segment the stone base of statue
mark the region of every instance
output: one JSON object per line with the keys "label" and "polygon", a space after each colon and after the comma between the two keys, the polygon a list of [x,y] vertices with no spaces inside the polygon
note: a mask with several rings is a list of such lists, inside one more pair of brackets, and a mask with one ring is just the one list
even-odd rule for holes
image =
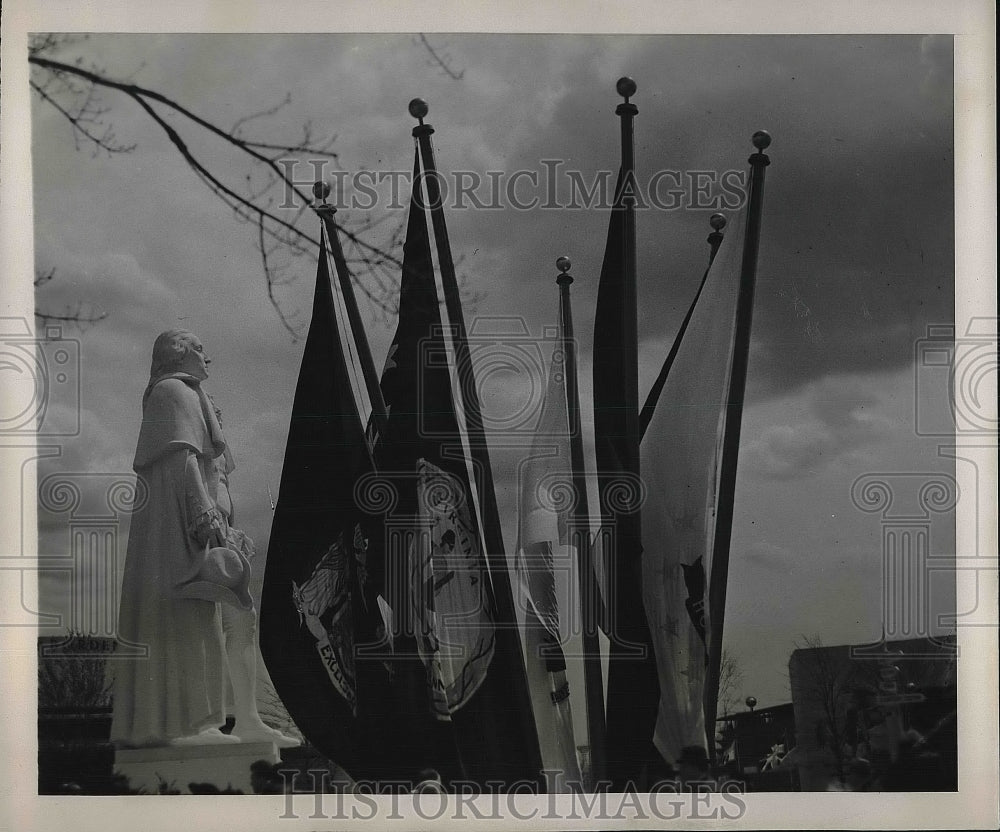
{"label": "stone base of statue", "polygon": [[281,761],[277,746],[270,742],[245,742],[239,743],[192,745],[177,745],[121,749],[115,751],[114,769],[128,778],[131,789],[141,789],[148,794],[159,794],[162,787],[185,794],[198,793],[191,788],[191,784],[209,784],[221,791],[228,789],[237,790],[245,794],[253,794],[251,782],[251,765],[261,759],[273,765]]}

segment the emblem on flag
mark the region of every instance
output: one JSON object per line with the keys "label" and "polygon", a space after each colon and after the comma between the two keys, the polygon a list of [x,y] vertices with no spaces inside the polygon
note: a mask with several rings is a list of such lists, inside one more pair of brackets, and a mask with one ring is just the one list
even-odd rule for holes
{"label": "emblem on flag", "polygon": [[692,623],[703,644],[705,643],[706,630],[705,611],[705,573],[703,565],[703,557],[699,556],[692,564],[680,564],[683,573],[685,586],[688,594],[685,600],[685,606]]}
{"label": "emblem on flag", "polygon": [[487,578],[482,563],[481,548],[471,520],[462,482],[423,458],[418,463],[418,508],[421,533],[417,539],[410,574],[418,651],[427,670],[435,716],[446,721],[474,695],[486,677],[495,646],[495,627],[484,582]]}
{"label": "emblem on flag", "polygon": [[349,591],[350,569],[349,557],[355,557],[359,573],[363,578],[367,546],[367,542],[359,526],[355,526],[352,556],[347,553],[342,534],[327,550],[314,568],[308,580],[300,585],[292,581],[292,599],[299,616],[300,624],[304,623],[316,640],[316,647],[325,669],[338,693],[347,701],[356,716],[357,710],[357,698],[351,596]]}

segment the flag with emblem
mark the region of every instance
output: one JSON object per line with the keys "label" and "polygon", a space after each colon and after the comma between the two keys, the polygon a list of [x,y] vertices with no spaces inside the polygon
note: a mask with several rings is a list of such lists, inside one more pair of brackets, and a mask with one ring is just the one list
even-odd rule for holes
{"label": "flag with emblem", "polygon": [[410,564],[411,594],[418,651],[427,670],[434,714],[440,720],[450,720],[453,713],[468,703],[485,680],[495,647],[495,628],[481,565],[481,551],[476,530],[471,521],[470,507],[461,481],[427,460],[419,459],[417,465],[418,530]]}
{"label": "flag with emblem", "polygon": [[[387,519],[387,598],[394,622],[394,653],[419,656],[423,684],[432,692],[430,709],[440,725],[428,731],[428,767],[474,781],[536,779],[537,771],[527,770],[528,755],[521,744],[526,716],[511,706],[511,685],[516,684],[517,636],[495,625],[495,600],[483,543],[481,520],[470,480],[468,447],[457,412],[449,331],[443,326],[426,213],[427,200],[420,197],[421,181],[418,152],[405,241],[397,327],[382,374],[381,387],[389,418],[377,437],[374,451],[381,476],[392,481],[396,503]],[[406,665],[415,686],[415,664]]]}
{"label": "flag with emblem", "polygon": [[274,687],[298,728],[313,746],[346,769],[353,777],[380,780],[396,776],[400,752],[391,734],[388,702],[388,673],[383,660],[363,656],[362,647],[379,645],[385,639],[372,575],[378,575],[383,537],[379,518],[361,511],[355,499],[355,484],[374,470],[351,381],[336,314],[324,230],[318,266],[311,321],[295,393],[280,484],[266,560],[259,624],[261,650]]}

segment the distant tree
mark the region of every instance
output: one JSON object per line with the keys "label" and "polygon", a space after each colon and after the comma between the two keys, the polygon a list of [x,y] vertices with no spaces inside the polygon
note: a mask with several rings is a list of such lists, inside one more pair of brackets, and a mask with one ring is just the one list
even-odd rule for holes
{"label": "distant tree", "polygon": [[718,702],[717,710],[720,716],[727,716],[739,707],[742,701],[741,694],[744,678],[738,659],[729,650],[723,649],[720,664],[720,672]]}
{"label": "distant tree", "polygon": [[861,668],[851,661],[846,647],[842,652],[825,648],[819,636],[803,637],[796,644],[796,649],[814,650],[809,661],[800,662],[803,692],[817,707],[820,716],[811,728],[815,733],[817,744],[830,752],[836,777],[842,783],[846,781],[847,764],[857,743],[857,727],[855,722],[858,711],[874,693],[877,685],[877,675],[874,663],[862,663]]}
{"label": "distant tree", "polygon": [[38,705],[40,710],[65,710],[74,709],[85,710],[108,707],[111,703],[111,686],[106,674],[106,661],[103,656],[95,655],[93,650],[74,649],[73,642],[86,640],[88,644],[93,640],[91,636],[75,631],[70,633],[69,641],[64,643],[62,652],[66,655],[39,655],[38,666]]}

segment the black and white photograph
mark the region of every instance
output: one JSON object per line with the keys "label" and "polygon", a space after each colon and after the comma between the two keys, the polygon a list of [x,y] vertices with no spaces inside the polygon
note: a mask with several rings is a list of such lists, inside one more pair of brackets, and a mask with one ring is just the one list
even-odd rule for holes
{"label": "black and white photograph", "polygon": [[244,9],[225,2],[169,8],[108,2],[12,3],[3,10],[1,449],[3,460],[2,626],[5,775],[2,810],[16,828],[219,828],[407,828],[515,822],[527,828],[942,828],[996,828],[997,806],[997,414],[995,10],[990,3],[887,3],[826,21],[818,4],[652,5],[614,13],[600,3],[511,8],[293,3]]}

